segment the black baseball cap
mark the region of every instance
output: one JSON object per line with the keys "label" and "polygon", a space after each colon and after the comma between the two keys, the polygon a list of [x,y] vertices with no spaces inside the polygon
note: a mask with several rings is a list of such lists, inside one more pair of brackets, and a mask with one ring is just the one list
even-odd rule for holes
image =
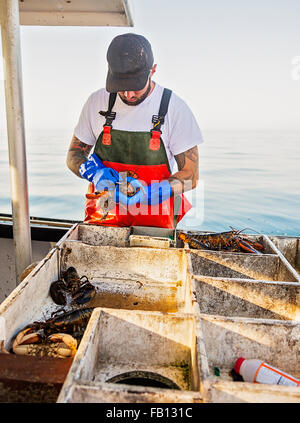
{"label": "black baseball cap", "polygon": [[138,91],[144,88],[147,82],[154,60],[150,43],[144,36],[132,33],[127,33],[115,37],[110,44],[107,52],[108,72],[106,82],[106,89],[108,92],[129,91]]}

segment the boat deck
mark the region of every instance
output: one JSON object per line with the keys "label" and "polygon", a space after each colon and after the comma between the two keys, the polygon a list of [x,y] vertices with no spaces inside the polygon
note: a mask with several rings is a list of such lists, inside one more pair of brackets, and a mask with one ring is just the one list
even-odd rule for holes
{"label": "boat deck", "polygon": [[[300,329],[300,285],[298,245],[299,239],[295,237],[271,237],[264,235],[250,235],[251,239],[261,242],[265,248],[264,254],[241,253],[190,249],[188,245],[179,240],[177,231],[144,227],[121,228],[96,226],[77,223],[60,239],[36,267],[0,306],[0,337],[8,351],[16,334],[27,324],[47,319],[61,307],[53,302],[49,294],[50,285],[70,266],[74,266],[80,276],[85,275],[96,288],[96,294],[89,303],[81,307],[94,307],[91,316],[57,399],[58,403],[75,402],[206,402],[300,402],[299,388],[285,386],[252,384],[235,380],[231,372],[237,357],[259,358],[300,379],[299,351]],[[73,306],[68,302],[64,310],[71,310]]]}

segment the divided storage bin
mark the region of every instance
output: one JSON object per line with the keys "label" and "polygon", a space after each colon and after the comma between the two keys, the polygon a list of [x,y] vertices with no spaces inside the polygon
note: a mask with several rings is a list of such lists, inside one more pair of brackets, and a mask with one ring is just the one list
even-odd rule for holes
{"label": "divided storage bin", "polygon": [[[139,381],[143,381],[144,398],[146,393],[149,389],[147,403],[152,401],[152,392],[156,392],[157,397],[165,398],[166,392],[170,401],[180,398],[179,390],[184,393],[183,398],[200,398],[199,391],[198,356],[196,339],[197,335],[195,319],[193,315],[177,313],[173,314],[164,314],[156,312],[130,311],[100,308],[95,308],[85,334],[59,398],[58,402],[72,402],[76,401],[72,387],[76,386],[80,389],[84,388],[87,403],[94,395],[95,387],[102,386],[106,383],[102,400],[107,399],[106,389],[112,390],[113,383],[118,391],[118,383],[125,385],[131,381],[139,385]],[[101,391],[97,398],[101,401]],[[185,391],[196,391],[190,394]],[[140,395],[136,393],[136,401]],[[152,386],[158,386],[155,390]],[[127,385],[129,391],[131,386]]]}
{"label": "divided storage bin", "polygon": [[[74,266],[80,276],[86,276],[96,288],[96,295],[86,306],[94,309],[57,401],[62,402],[183,402],[300,402],[300,388],[256,384],[234,381],[230,373],[237,357],[259,358],[295,376],[300,377],[299,358],[300,344],[300,285],[298,247],[299,238],[283,238],[251,235],[265,244],[266,252],[261,255],[212,251],[192,250],[178,240],[176,232],[159,228],[111,228],[78,223],[70,230],[0,306],[0,339],[8,350],[16,333],[29,323],[50,318],[52,314],[61,308],[53,302],[49,294],[50,285],[70,266]],[[136,237],[134,243],[130,243],[131,236]],[[221,372],[217,377],[216,368]],[[64,310],[71,309],[69,304]]]}

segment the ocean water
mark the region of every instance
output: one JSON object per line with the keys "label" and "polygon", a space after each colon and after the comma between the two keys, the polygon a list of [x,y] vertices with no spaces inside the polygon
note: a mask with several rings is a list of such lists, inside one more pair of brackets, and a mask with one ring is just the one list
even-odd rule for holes
{"label": "ocean water", "polygon": [[[231,226],[238,229],[248,228],[261,233],[279,235],[300,235],[300,132],[240,131],[203,131],[204,143],[199,147],[200,155],[200,177],[197,189],[187,194],[194,207],[179,223],[179,228],[187,228],[198,230],[225,231]],[[78,178],[70,172],[66,165],[66,155],[73,131],[39,131],[26,131],[26,144],[30,216],[65,219],[82,221],[84,217],[84,207],[87,182]],[[7,138],[3,136],[0,139],[0,213],[11,213],[9,171]]]}

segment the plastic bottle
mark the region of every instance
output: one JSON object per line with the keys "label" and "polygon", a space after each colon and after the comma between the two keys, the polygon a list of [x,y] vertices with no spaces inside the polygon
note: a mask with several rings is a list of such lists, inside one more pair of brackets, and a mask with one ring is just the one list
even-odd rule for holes
{"label": "plastic bottle", "polygon": [[235,372],[241,375],[246,383],[247,382],[269,384],[285,385],[292,386],[300,386],[300,380],[266,363],[261,360],[255,359],[246,359],[241,357],[237,359],[234,368]]}

